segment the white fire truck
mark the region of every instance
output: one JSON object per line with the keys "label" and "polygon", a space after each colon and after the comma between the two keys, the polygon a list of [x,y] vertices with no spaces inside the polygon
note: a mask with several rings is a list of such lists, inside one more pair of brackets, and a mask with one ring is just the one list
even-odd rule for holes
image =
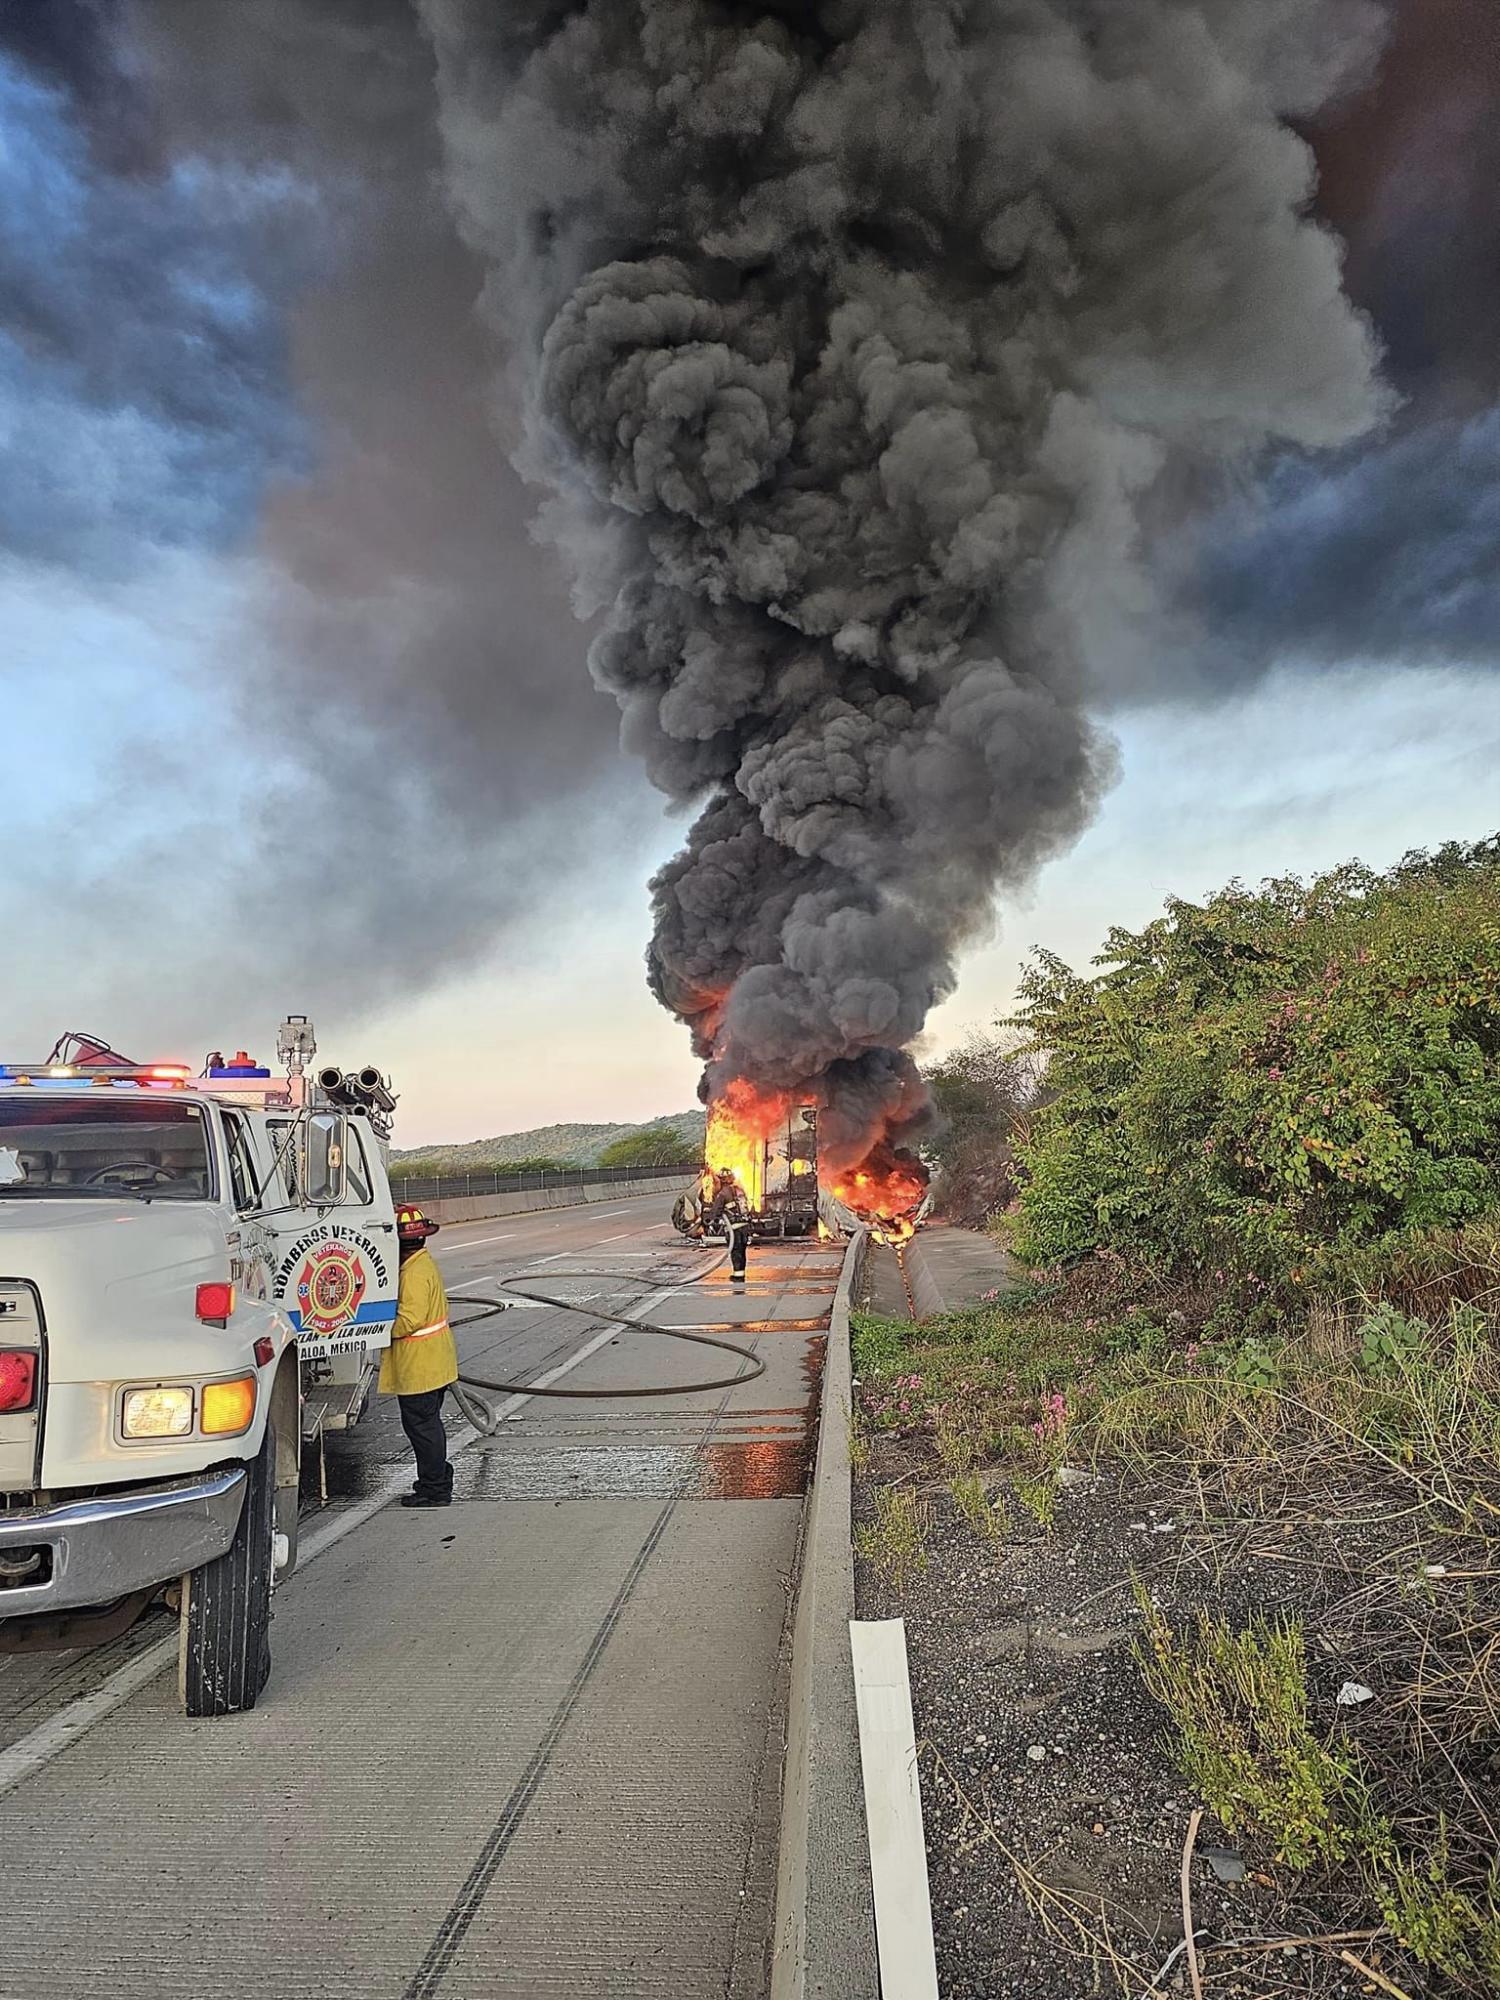
{"label": "white fire truck", "polygon": [[312,1024],[293,1015],[279,1033],[280,1078],[245,1056],[210,1056],[199,1079],[182,1066],[128,1064],[95,1038],[67,1036],[45,1064],[0,1063],[0,1651],[80,1647],[122,1631],[163,1594],[179,1608],[181,1698],[189,1715],[218,1715],[252,1708],[268,1674],[271,1589],[295,1564],[302,1441],[360,1418],[396,1311],[398,1248],[385,1153],[394,1098],[379,1071],[312,1070]]}

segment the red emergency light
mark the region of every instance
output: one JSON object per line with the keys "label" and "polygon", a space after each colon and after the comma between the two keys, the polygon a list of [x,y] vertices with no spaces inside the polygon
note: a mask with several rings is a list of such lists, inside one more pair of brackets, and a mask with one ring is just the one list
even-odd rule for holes
{"label": "red emergency light", "polygon": [[0,1350],[0,1413],[24,1412],[32,1407],[36,1390],[36,1352],[32,1350]]}
{"label": "red emergency light", "polygon": [[213,1282],[198,1285],[196,1292],[196,1315],[203,1323],[223,1326],[235,1310],[235,1286],[231,1283]]}

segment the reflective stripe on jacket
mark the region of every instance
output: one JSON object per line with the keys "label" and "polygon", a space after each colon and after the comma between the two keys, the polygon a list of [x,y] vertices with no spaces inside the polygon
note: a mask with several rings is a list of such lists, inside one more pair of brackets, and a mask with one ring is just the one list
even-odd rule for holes
{"label": "reflective stripe on jacket", "polygon": [[452,1384],[458,1377],[457,1351],[449,1323],[447,1296],[438,1266],[424,1247],[406,1257],[400,1267],[397,1314],[390,1344],[382,1359],[379,1381],[380,1392],[400,1395],[421,1393]]}

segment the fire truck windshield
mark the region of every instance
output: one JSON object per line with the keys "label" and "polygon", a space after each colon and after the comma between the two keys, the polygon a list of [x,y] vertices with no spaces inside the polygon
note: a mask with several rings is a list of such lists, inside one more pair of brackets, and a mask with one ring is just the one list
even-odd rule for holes
{"label": "fire truck windshield", "polygon": [[0,1095],[0,1199],[30,1196],[59,1198],[127,1197],[199,1201],[209,1199],[214,1185],[202,1112],[199,1106],[112,1093],[105,1103],[96,1094],[62,1097],[29,1090]]}

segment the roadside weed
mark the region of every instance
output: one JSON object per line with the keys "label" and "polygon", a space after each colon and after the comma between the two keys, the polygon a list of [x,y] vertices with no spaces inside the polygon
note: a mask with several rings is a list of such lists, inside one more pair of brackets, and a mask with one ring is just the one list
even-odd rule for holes
{"label": "roadside weed", "polygon": [[863,1475],[869,1468],[871,1457],[869,1438],[857,1405],[851,1413],[849,1429],[849,1458],[852,1471],[858,1475]]}
{"label": "roadside weed", "polygon": [[953,1481],[971,1471],[981,1455],[984,1438],[976,1432],[965,1416],[950,1410],[944,1410],[935,1421],[934,1436],[942,1469]]}
{"label": "roadside weed", "polygon": [[879,1377],[893,1372],[901,1366],[906,1352],[918,1337],[918,1329],[910,1322],[856,1310],[850,1314],[852,1356],[854,1372],[861,1377]]}
{"label": "roadside weed", "polygon": [[1175,1728],[1172,1754],[1226,1830],[1256,1834],[1272,1846],[1277,1860],[1296,1869],[1389,1850],[1389,1830],[1373,1814],[1351,1749],[1321,1742],[1308,1724],[1305,1658],[1301,1625],[1257,1620],[1239,1633],[1201,1609],[1189,1631],[1180,1637],[1140,1584],[1135,1591],[1144,1626],[1134,1651],[1147,1688],[1167,1712]]}
{"label": "roadside weed", "polygon": [[1375,1892],[1384,1920],[1396,1937],[1419,1961],[1466,1989],[1489,1993],[1500,1991],[1500,1873],[1493,1864],[1477,1894],[1458,1888],[1449,1878],[1446,1830],[1442,1828],[1436,1852],[1422,1861],[1395,1859],[1379,1872]]}
{"label": "roadside weed", "polygon": [[1011,1527],[1008,1511],[1002,1499],[990,1496],[979,1476],[971,1471],[951,1479],[948,1489],[956,1510],[974,1532],[997,1542],[1008,1537]]}
{"label": "roadside weed", "polygon": [[1372,1379],[1389,1381],[1404,1372],[1416,1358],[1427,1330],[1385,1302],[1365,1319],[1360,1329],[1361,1342],[1359,1362],[1364,1374]]}
{"label": "roadside weed", "polygon": [[1016,1499],[1034,1518],[1043,1530],[1050,1533],[1055,1523],[1058,1492],[1055,1475],[1046,1473],[1039,1475],[1018,1473],[1013,1476],[1012,1484]]}
{"label": "roadside weed", "polygon": [[1250,1336],[1242,1344],[1233,1361],[1232,1372],[1234,1380],[1247,1389],[1260,1393],[1266,1393],[1276,1388],[1281,1377],[1276,1355],[1265,1340]]}
{"label": "roadside weed", "polygon": [[931,1510],[911,1489],[902,1487],[878,1487],[874,1494],[875,1519],[856,1529],[854,1539],[856,1554],[873,1565],[893,1587],[900,1588],[910,1573],[926,1567],[925,1535],[931,1525]]}

